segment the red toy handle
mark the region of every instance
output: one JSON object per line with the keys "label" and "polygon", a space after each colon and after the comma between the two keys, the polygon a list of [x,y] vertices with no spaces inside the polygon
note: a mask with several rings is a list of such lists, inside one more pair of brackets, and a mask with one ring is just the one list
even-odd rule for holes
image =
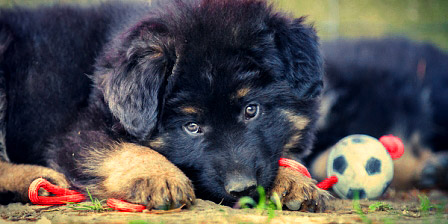
{"label": "red toy handle", "polygon": [[[311,178],[311,176],[309,172],[305,166],[294,160],[285,158],[280,158],[279,161],[279,166],[287,167],[297,171],[310,178]],[[338,180],[336,176],[332,176],[330,177],[325,179],[321,182],[317,184],[318,187],[324,190],[328,190],[330,188],[338,182]]]}
{"label": "red toy handle", "polygon": [[[63,205],[69,202],[80,202],[85,200],[85,196],[77,191],[59,187],[52,184],[46,180],[42,178],[38,178],[31,183],[28,191],[28,195],[30,200],[33,204],[42,205]],[[39,196],[38,193],[40,188],[43,188],[49,192],[56,196]]]}

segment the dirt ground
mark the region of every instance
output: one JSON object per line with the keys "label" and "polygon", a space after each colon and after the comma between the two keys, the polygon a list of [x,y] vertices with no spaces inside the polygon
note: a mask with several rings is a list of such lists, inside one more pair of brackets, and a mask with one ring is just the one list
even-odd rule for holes
{"label": "dirt ground", "polygon": [[73,209],[73,205],[65,206],[39,206],[16,203],[5,206],[0,206],[0,223],[34,223],[39,224],[62,223],[127,223],[134,224],[157,223],[270,223],[385,223],[409,223],[448,224],[448,194],[437,191],[427,192],[411,191],[404,193],[397,193],[389,192],[387,198],[379,201],[371,201],[363,200],[357,201],[335,199],[331,201],[329,208],[323,213],[315,213],[291,211],[275,211],[275,214],[269,215],[267,210],[247,209],[234,209],[226,206],[222,206],[209,201],[199,200],[192,208],[179,211],[173,211],[161,214],[153,214],[153,212],[139,213],[134,213],[110,211],[97,212],[93,211],[79,211]]}

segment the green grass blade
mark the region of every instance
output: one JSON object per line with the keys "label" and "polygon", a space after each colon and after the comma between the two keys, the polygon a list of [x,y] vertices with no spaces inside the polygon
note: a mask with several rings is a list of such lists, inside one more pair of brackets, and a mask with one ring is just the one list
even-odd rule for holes
{"label": "green grass blade", "polygon": [[257,189],[259,196],[259,201],[256,207],[257,209],[261,210],[266,209],[266,196],[264,188],[262,186],[258,186]]}

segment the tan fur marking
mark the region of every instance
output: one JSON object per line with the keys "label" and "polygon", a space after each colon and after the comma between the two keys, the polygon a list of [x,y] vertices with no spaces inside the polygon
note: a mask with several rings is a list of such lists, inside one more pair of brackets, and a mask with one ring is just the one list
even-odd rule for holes
{"label": "tan fur marking", "polygon": [[301,138],[301,134],[299,133],[292,135],[289,140],[287,144],[285,144],[284,149],[285,150],[287,150],[295,147],[299,142]]}
{"label": "tan fur marking", "polygon": [[162,137],[159,137],[149,142],[150,147],[157,149],[162,147],[164,145],[164,141]]}
{"label": "tan fur marking", "polygon": [[274,185],[271,193],[273,194],[275,192],[279,196],[282,203],[292,210],[296,210],[300,208],[301,211],[311,209],[316,211],[324,211],[326,203],[331,197],[329,193],[323,190],[319,189],[316,185],[316,181],[310,178],[309,178],[298,172],[289,168],[284,167],[280,167],[277,177],[274,182]]}
{"label": "tan fur marking", "polygon": [[242,88],[237,91],[235,95],[236,98],[239,99],[247,95],[251,90],[250,88],[246,87],[244,88]]}
{"label": "tan fur marking", "polygon": [[[91,171],[104,178],[100,187],[96,187],[95,191],[98,196],[102,198],[121,198],[134,203],[146,204],[148,208],[155,208],[168,204],[171,208],[178,207],[183,204],[189,206],[194,202],[195,196],[191,182],[182,171],[160,154],[149,148],[129,143],[121,143],[113,145],[105,156],[103,161]],[[105,150],[97,150],[92,153],[97,153]]]}
{"label": "tan fur marking", "polygon": [[296,146],[300,140],[301,139],[301,135],[300,131],[302,130],[309,124],[310,120],[306,117],[301,115],[297,115],[291,112],[292,111],[283,110],[282,113],[285,114],[288,119],[293,125],[298,132],[292,135],[288,142],[284,147],[284,151],[292,148]]}
{"label": "tan fur marking", "polygon": [[161,57],[164,55],[161,53],[154,53],[156,54],[152,54],[150,57],[150,59],[156,59]]}
{"label": "tan fur marking", "polygon": [[28,193],[28,189],[31,182],[40,177],[42,177],[61,187],[68,188],[69,184],[66,179],[64,175],[49,168],[33,165],[12,164],[12,163],[0,161],[0,192],[4,192],[8,191],[18,193],[19,197],[21,198],[17,198],[23,202],[29,202]]}
{"label": "tan fur marking", "polygon": [[301,115],[294,114],[293,112],[285,110],[281,111],[286,115],[289,121],[293,123],[294,127],[298,130],[302,130],[308,125],[310,121],[309,118],[306,117]]}
{"label": "tan fur marking", "polygon": [[198,114],[200,111],[200,109],[194,107],[188,106],[186,107],[182,107],[181,109],[183,113],[190,114]]}
{"label": "tan fur marking", "polygon": [[150,55],[150,59],[155,59],[159,58],[163,56],[163,50],[161,46],[157,45],[151,45],[149,46],[151,50],[153,50],[152,54]]}

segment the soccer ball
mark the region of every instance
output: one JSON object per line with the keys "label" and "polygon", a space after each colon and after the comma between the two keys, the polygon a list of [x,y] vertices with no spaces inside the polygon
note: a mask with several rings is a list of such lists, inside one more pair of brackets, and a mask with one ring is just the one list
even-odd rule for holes
{"label": "soccer ball", "polygon": [[393,164],[392,159],[383,144],[376,139],[366,135],[350,135],[341,140],[333,146],[329,155],[327,163],[327,176],[337,176],[338,182],[333,187],[334,192],[340,197],[348,199],[359,198],[375,199],[379,197],[386,191],[392,180],[393,176]]}

